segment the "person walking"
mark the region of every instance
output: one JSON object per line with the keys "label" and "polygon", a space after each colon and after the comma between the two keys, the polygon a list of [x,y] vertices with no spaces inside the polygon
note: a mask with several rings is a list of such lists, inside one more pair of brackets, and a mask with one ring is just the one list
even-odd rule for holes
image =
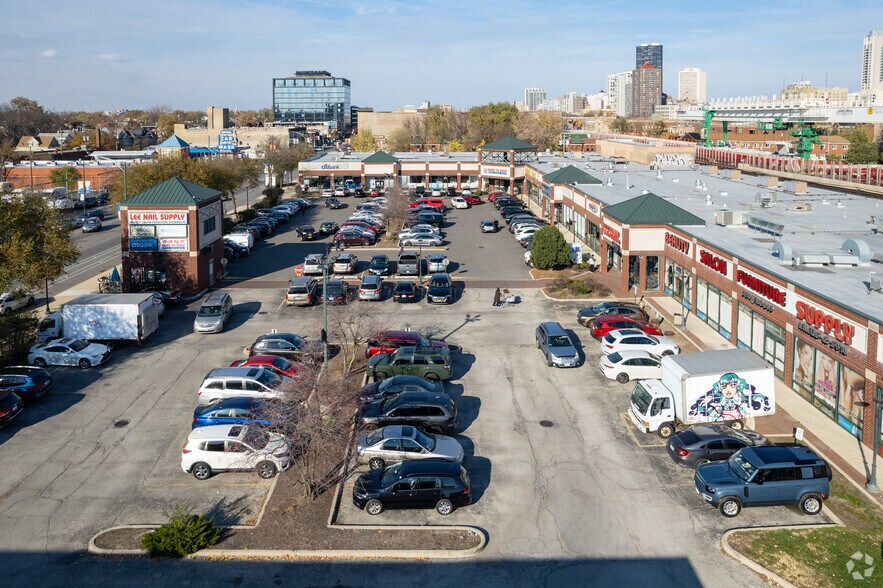
{"label": "person walking", "polygon": [[341,243],[340,240],[335,240],[335,249],[336,251],[340,251],[341,247]]}
{"label": "person walking", "polygon": [[301,213],[302,217],[305,217],[306,210],[306,206],[302,206],[301,211]]}
{"label": "person walking", "polygon": [[501,296],[501,291],[499,287],[497,287],[494,294],[493,301],[493,306],[497,307],[500,306]]}

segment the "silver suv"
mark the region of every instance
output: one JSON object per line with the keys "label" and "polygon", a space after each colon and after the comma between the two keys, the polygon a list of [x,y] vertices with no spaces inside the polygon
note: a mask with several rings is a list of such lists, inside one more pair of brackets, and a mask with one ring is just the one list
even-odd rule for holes
{"label": "silver suv", "polygon": [[238,367],[236,368],[220,368],[210,371],[206,376],[198,392],[198,404],[205,405],[220,399],[235,397],[270,398],[282,398],[285,394],[284,388],[290,379],[277,375],[266,369],[258,367]]}
{"label": "silver suv", "polygon": [[316,253],[318,254],[311,254],[307,255],[303,263],[303,275],[322,275],[323,267],[327,262],[326,261],[325,255]]}
{"label": "silver suv", "polygon": [[571,338],[558,322],[546,322],[539,325],[535,331],[536,347],[544,353],[548,367],[577,367],[579,363],[579,354]]}
{"label": "silver suv", "polygon": [[294,278],[290,283],[286,296],[286,301],[288,305],[309,306],[313,304],[318,295],[318,286],[317,281],[313,278],[305,276]]}

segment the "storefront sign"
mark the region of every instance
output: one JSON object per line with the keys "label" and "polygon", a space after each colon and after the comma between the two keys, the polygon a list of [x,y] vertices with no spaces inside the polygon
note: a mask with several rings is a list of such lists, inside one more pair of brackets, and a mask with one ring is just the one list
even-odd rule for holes
{"label": "storefront sign", "polygon": [[153,225],[133,225],[128,228],[129,238],[151,238],[156,236],[156,227]]}
{"label": "storefront sign", "polygon": [[602,234],[609,239],[617,243],[621,243],[621,235],[620,230],[606,224],[602,225]]}
{"label": "storefront sign", "polygon": [[828,345],[842,354],[846,355],[855,334],[855,327],[835,317],[821,309],[801,301],[798,301],[795,306],[799,329]]}
{"label": "storefront sign", "polygon": [[728,262],[725,260],[704,249],[700,249],[699,254],[699,262],[725,276],[728,276]]}
{"label": "storefront sign", "polygon": [[128,210],[128,222],[130,225],[141,224],[151,224],[155,225],[164,224],[188,224],[188,211],[163,210],[155,211],[136,211]]}
{"label": "storefront sign", "polygon": [[742,290],[741,296],[753,304],[762,308],[768,312],[772,313],[774,308],[773,305],[753,293],[746,290]]}
{"label": "storefront sign", "polygon": [[187,237],[188,231],[188,225],[170,225],[162,226],[163,225],[156,227],[157,237]]}
{"label": "storefront sign", "polygon": [[305,162],[301,162],[298,166],[299,171],[328,171],[330,172],[342,170],[347,170],[352,171],[357,170],[361,172],[362,168],[362,162],[339,162],[313,162],[309,163]]}
{"label": "storefront sign", "polygon": [[510,174],[509,173],[509,168],[505,167],[482,165],[481,168],[481,175],[486,176],[504,177],[508,178]]}
{"label": "storefront sign", "polygon": [[586,201],[586,206],[589,211],[594,214],[599,214],[599,206],[593,202],[589,201]]}
{"label": "storefront sign", "polygon": [[674,234],[666,232],[665,237],[665,245],[670,247],[686,255],[690,255],[690,242]]}
{"label": "storefront sign", "polygon": [[159,241],[158,246],[159,251],[188,251],[188,238],[160,238]]}
{"label": "storefront sign", "polygon": [[547,199],[551,199],[551,186],[547,184],[543,183],[542,186],[542,190],[543,194]]}
{"label": "storefront sign", "polygon": [[156,251],[158,246],[157,238],[139,238],[133,239],[129,238],[129,251]]}
{"label": "storefront sign", "polygon": [[786,304],[786,292],[760,278],[759,278],[741,269],[737,271],[736,278],[737,282],[779,305],[784,307]]}

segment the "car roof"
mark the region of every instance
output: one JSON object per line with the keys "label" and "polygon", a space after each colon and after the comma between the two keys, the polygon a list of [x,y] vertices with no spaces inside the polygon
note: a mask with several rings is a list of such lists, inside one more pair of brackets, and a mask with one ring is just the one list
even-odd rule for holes
{"label": "car roof", "polygon": [[460,473],[461,465],[457,462],[439,459],[415,459],[402,462],[398,469],[399,476],[424,475],[449,475],[459,477]]}
{"label": "car roof", "polygon": [[261,400],[250,397],[240,397],[238,396],[225,398],[203,405],[198,406],[198,414],[203,414],[217,409],[232,408],[248,408]]}
{"label": "car roof", "polygon": [[211,378],[226,378],[241,377],[256,378],[263,370],[263,368],[254,366],[250,367],[237,367],[217,368],[213,369],[206,375],[206,379]]}
{"label": "car roof", "polygon": [[421,334],[415,331],[392,330],[388,330],[380,333],[376,339],[379,340],[419,340]]}
{"label": "car roof", "polygon": [[270,354],[257,354],[247,358],[245,365],[249,365],[269,363],[271,364],[279,358],[279,356]]}
{"label": "car roof", "polygon": [[26,373],[35,373],[44,372],[48,373],[44,369],[33,366],[7,366],[0,369],[0,374],[17,375],[23,375]]}
{"label": "car roof", "polygon": [[619,329],[617,330],[610,331],[609,335],[613,336],[613,338],[622,338],[634,336],[647,336],[647,334],[640,330],[634,329]]}
{"label": "car roof", "polygon": [[342,253],[337,256],[336,261],[339,261],[348,260],[356,256],[350,253]]}
{"label": "car roof", "polygon": [[366,274],[362,279],[362,284],[370,283],[374,283],[376,284],[381,282],[382,278],[379,276],[371,274]]}
{"label": "car roof", "polygon": [[567,334],[563,327],[557,322],[545,322],[539,325],[545,329],[550,335],[565,335]]}
{"label": "car roof", "polygon": [[313,254],[308,254],[305,258],[305,262],[307,261],[320,260],[324,257],[323,254],[317,253],[311,253]]}
{"label": "car roof", "polygon": [[304,338],[298,335],[291,333],[269,333],[264,335],[258,336],[254,343],[261,341],[270,340],[283,340],[291,342],[297,342],[304,339]]}
{"label": "car roof", "polygon": [[449,274],[442,272],[438,272],[440,273],[435,273],[431,275],[431,280],[442,279],[446,280],[450,280],[450,278]]}
{"label": "car roof", "polygon": [[314,280],[314,278],[307,276],[294,277],[296,278],[291,280],[290,285],[295,286],[305,286],[311,284]]}
{"label": "car roof", "polygon": [[376,255],[372,256],[371,261],[380,260],[384,261],[388,261],[388,256],[386,255]]}
{"label": "car roof", "polygon": [[328,280],[326,284],[326,289],[329,288],[333,287],[337,288],[341,288],[345,286],[345,282],[342,280]]}
{"label": "car roof", "polygon": [[428,258],[430,259],[437,258],[435,259],[441,258],[445,258],[445,255],[440,253],[432,253],[428,255]]}
{"label": "car roof", "polygon": [[621,356],[622,361],[623,360],[638,358],[647,358],[657,360],[661,359],[658,356],[643,350],[622,350],[614,352]]}
{"label": "car roof", "polygon": [[740,451],[751,461],[751,456],[763,465],[771,466],[772,465],[819,465],[825,461],[812,451],[806,448],[793,446],[789,447],[775,446],[769,447],[755,447],[745,448]]}
{"label": "car roof", "polygon": [[188,436],[188,440],[240,438],[247,427],[246,425],[211,425],[209,426],[193,428]]}

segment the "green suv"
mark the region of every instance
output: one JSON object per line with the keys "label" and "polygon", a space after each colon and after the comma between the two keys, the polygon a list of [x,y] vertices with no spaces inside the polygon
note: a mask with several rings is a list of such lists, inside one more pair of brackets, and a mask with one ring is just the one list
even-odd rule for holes
{"label": "green suv", "polygon": [[445,380],[450,379],[452,372],[450,355],[442,353],[440,348],[433,347],[411,346],[409,347],[402,347],[390,354],[377,354],[370,358],[366,369],[367,375],[377,381],[381,381],[390,376],[399,375],[410,375],[422,377],[431,380]]}

